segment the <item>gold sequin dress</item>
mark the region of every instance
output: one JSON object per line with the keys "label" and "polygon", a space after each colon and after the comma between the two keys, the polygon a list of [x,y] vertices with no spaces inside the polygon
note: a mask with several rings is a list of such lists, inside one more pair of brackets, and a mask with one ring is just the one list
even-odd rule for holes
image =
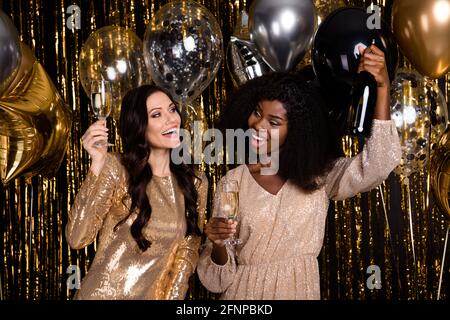
{"label": "gold sequin dress", "polygon": [[[131,200],[127,192],[127,174],[119,159],[117,154],[108,154],[103,168],[98,177],[90,171],[79,191],[70,212],[66,229],[66,238],[70,246],[75,249],[81,249],[92,243],[99,236],[95,258],[76,295],[75,299],[184,299],[188,286],[188,279],[195,269],[198,259],[198,250],[200,243],[200,236],[185,236],[186,228],[184,197],[173,175],[165,177],[154,176],[147,187],[147,192],[152,208],[151,218],[143,230],[144,236],[152,241],[152,246],[142,253],[130,232],[130,227],[137,215],[133,213],[115,232],[112,228],[127,215]],[[203,226],[208,184],[206,176],[197,174],[201,179],[197,179],[195,183],[198,193],[199,227]]]}
{"label": "gold sequin dress", "polygon": [[[237,180],[239,185],[239,207],[240,221],[238,225],[237,235],[244,243],[236,248],[227,246],[228,262],[222,266],[216,264],[210,259],[212,246],[210,241],[201,254],[197,272],[202,283],[208,290],[222,294],[221,299],[320,299],[320,289],[319,268],[317,259],[323,243],[329,199],[341,200],[372,189],[382,182],[399,163],[401,152],[397,131],[393,121],[374,120],[372,135],[361,153],[352,158],[340,158],[326,177],[322,188],[310,194],[306,194],[288,180],[276,195],[269,193],[254,180],[246,165],[242,165],[228,172],[225,178]],[[220,195],[216,194],[214,211],[216,207]]]}

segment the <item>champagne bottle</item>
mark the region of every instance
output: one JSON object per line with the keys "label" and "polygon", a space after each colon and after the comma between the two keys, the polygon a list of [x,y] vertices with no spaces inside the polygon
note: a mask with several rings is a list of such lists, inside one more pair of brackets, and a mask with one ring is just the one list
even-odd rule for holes
{"label": "champagne bottle", "polygon": [[373,76],[368,71],[363,71],[356,74],[351,93],[351,104],[349,110],[347,121],[347,125],[348,133],[352,135],[362,135],[367,137],[370,136],[371,128],[377,97],[377,84]]}

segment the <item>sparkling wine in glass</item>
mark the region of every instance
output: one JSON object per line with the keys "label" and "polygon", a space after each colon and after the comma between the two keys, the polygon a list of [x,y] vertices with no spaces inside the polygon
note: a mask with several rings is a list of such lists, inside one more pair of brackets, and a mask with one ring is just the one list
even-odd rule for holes
{"label": "sparkling wine in glass", "polygon": [[[106,125],[106,121],[111,112],[112,106],[112,87],[110,81],[100,80],[93,80],[91,83],[91,103],[93,111],[96,116],[99,120],[104,120]],[[104,146],[105,142],[98,142],[94,144],[97,146]],[[108,146],[113,146],[113,144],[107,143]]]}
{"label": "sparkling wine in glass", "polygon": [[[237,221],[239,208],[239,196],[238,185],[237,181],[233,180],[225,180],[221,182],[220,193],[220,215],[225,218],[229,220]],[[237,245],[241,244],[241,240],[234,237],[224,240],[224,244]]]}

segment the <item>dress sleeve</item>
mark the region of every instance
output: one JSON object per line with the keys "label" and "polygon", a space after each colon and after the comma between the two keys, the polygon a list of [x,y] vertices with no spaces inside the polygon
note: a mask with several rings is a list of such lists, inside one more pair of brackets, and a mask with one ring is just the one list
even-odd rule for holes
{"label": "dress sleeve", "polygon": [[[219,265],[213,262],[211,258],[212,248],[213,246],[211,241],[207,240],[205,247],[200,256],[197,271],[200,280],[205,287],[210,291],[216,293],[223,293],[231,285],[234,279],[237,269],[234,246],[225,246],[228,254],[228,261],[223,265]],[[220,192],[216,192],[214,200],[213,215],[220,208],[218,208],[220,201]]]}
{"label": "dress sleeve", "polygon": [[216,293],[221,293],[226,291],[233,281],[236,273],[237,268],[234,249],[230,246],[225,246],[228,254],[228,261],[223,265],[218,265],[212,261],[211,256],[212,248],[212,244],[208,239],[206,245],[200,256],[197,272],[201,283],[210,291]]}
{"label": "dress sleeve", "polygon": [[76,249],[81,249],[92,243],[95,239],[111,206],[117,187],[118,174],[119,168],[119,161],[116,156],[108,153],[102,170],[97,177],[91,170],[88,174],[75,198],[74,202],[68,217],[68,222],[65,229],[67,241],[71,248]]}
{"label": "dress sleeve", "polygon": [[328,197],[333,200],[342,200],[353,196],[358,193],[369,191],[377,186],[386,179],[392,170],[399,164],[401,157],[401,148],[397,131],[393,120],[381,120],[373,119],[372,135],[366,143],[362,152],[351,158],[341,158],[337,160],[333,168],[327,176],[325,184]]}
{"label": "dress sleeve", "polygon": [[[175,258],[168,277],[169,278],[165,299],[170,300],[180,300],[184,299],[188,288],[189,279],[196,268],[199,257],[199,250],[201,239],[201,237],[196,235],[190,235],[185,237],[176,251]],[[196,187],[198,194],[197,208],[198,214],[198,225],[200,230],[203,230],[204,219],[207,200],[208,186],[208,182],[206,176],[202,173],[201,178],[196,180]]]}

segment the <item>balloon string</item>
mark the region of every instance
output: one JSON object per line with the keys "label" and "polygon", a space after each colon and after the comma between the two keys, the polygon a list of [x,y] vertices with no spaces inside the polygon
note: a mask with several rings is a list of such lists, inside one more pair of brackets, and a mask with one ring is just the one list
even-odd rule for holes
{"label": "balloon string", "polygon": [[386,206],[385,202],[382,188],[382,184],[378,185],[378,190],[380,195],[386,222],[391,250],[392,259],[393,259],[397,276],[397,280],[400,291],[401,289],[401,283],[400,278],[399,263],[396,254],[396,250],[394,250],[394,246],[393,239],[389,223]]}
{"label": "balloon string", "polygon": [[[33,200],[34,198],[33,185],[31,181],[30,186],[30,194],[31,192],[30,201],[30,207],[29,220],[30,218],[29,225],[29,257],[28,261],[29,265],[29,274],[31,277],[31,271],[33,267],[32,259],[33,259],[32,249],[32,245],[33,225],[34,227],[33,218]],[[30,283],[34,280],[30,278]]]}
{"label": "balloon string", "polygon": [[445,241],[444,247],[442,260],[441,265],[440,276],[438,290],[437,300],[440,300],[440,296],[442,280],[443,272],[445,266],[445,262],[447,247],[449,233],[450,225],[450,223],[447,228],[446,236]]}
{"label": "balloon string", "polygon": [[409,179],[405,177],[405,183],[407,188],[408,204],[409,217],[410,231],[410,237],[413,256],[413,277],[416,289],[416,299],[418,299],[418,295],[417,274],[417,269],[416,258],[414,240],[413,228],[412,213],[411,197],[410,190]]}

